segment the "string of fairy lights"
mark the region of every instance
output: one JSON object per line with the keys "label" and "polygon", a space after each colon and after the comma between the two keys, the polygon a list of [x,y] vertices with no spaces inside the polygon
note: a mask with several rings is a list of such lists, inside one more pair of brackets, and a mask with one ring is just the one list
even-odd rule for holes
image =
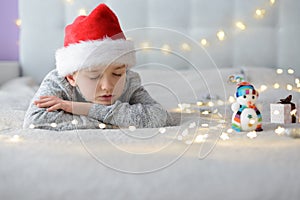
{"label": "string of fairy lights", "polygon": [[[217,122],[218,125],[212,125],[209,123],[200,123],[196,132],[196,137],[192,140],[185,140],[185,144],[198,143],[202,143],[209,139],[209,134],[207,133],[209,129],[218,130],[223,130],[220,135],[220,139],[225,141],[230,139],[234,132],[234,130],[228,127],[223,115],[219,111],[216,106],[230,105],[236,101],[235,97],[229,96],[227,100],[223,100],[219,99],[214,101],[199,101],[194,104],[186,103],[178,104],[178,108],[174,109],[173,112],[188,113],[192,113],[199,112],[199,117],[209,117],[210,120]],[[281,75],[287,74],[292,76],[295,82],[291,83],[283,84],[275,81],[273,85],[262,84],[257,88],[260,93],[270,89],[285,89],[289,91],[300,92],[300,79],[293,76],[295,72],[293,68],[285,69],[278,68],[274,70],[280,80]],[[276,4],[276,0],[268,0],[266,4],[259,7],[253,11],[253,18],[257,20],[262,20],[271,8]],[[284,128],[282,125],[277,127],[274,131],[275,134],[280,135],[290,134],[291,135],[300,135],[300,130],[296,129],[290,129]],[[186,138],[190,130],[196,127],[197,122],[193,121],[188,126],[182,133],[177,135],[177,140],[182,142]],[[3,138],[0,134],[0,142],[1,140],[14,143],[20,142],[25,139],[18,135]],[[230,35],[221,29],[216,31],[216,36],[217,42],[225,41]],[[247,31],[247,22],[238,19],[234,24],[237,29],[241,31]],[[211,41],[206,38],[200,38],[198,43],[205,48],[213,45],[215,41]],[[168,44],[163,44],[161,47],[162,52],[167,55],[172,49],[172,45]],[[187,42],[183,42],[180,46],[181,51],[192,51],[192,47]],[[253,139],[259,135],[255,131],[251,131],[245,134],[248,138]],[[140,43],[140,48],[146,49],[151,46],[150,42],[145,41]],[[88,11],[84,8],[80,8],[78,11],[78,15],[87,15]],[[108,128],[106,124],[99,123],[99,129],[103,129]],[[22,23],[21,19],[15,20],[15,24],[20,27]],[[159,131],[162,134],[166,133],[168,129],[164,128],[160,128]],[[132,126],[128,127],[128,131],[136,131],[136,127]],[[73,4],[75,0],[63,0],[68,4]],[[58,125],[54,122],[47,125],[54,128]],[[30,129],[38,128],[37,125],[31,124]],[[71,123],[75,126],[78,122],[74,119]],[[290,114],[292,115],[296,115],[296,111]]]}
{"label": "string of fairy lights", "polygon": [[[267,0],[267,3],[257,8],[253,11],[253,17],[258,20],[260,20],[264,18],[267,13],[267,11],[271,8],[276,4],[276,0]],[[219,42],[225,41],[229,34],[225,31],[222,29],[218,30],[216,30],[216,37]],[[247,23],[241,20],[238,20],[234,23],[236,28],[244,32],[247,28]],[[214,42],[206,38],[201,38],[198,40],[199,44],[203,46],[204,48],[207,47],[211,46]],[[167,54],[172,51],[172,45],[168,44],[162,44],[161,49],[161,51],[165,54]],[[191,45],[185,42],[184,42],[180,45],[180,49],[183,51],[191,51],[192,49]],[[141,42],[139,46],[144,49],[148,49],[151,45],[152,44],[148,41],[143,41],[145,42]],[[84,8],[80,8],[78,11],[78,15],[86,15],[88,14],[88,10]],[[65,0],[67,4],[71,5],[77,0]]]}

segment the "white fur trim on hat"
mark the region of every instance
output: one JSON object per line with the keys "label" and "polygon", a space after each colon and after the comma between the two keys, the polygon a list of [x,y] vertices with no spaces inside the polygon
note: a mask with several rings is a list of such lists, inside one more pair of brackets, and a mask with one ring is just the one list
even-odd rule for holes
{"label": "white fur trim on hat", "polygon": [[128,67],[132,67],[136,61],[134,47],[134,42],[122,39],[114,40],[109,38],[101,40],[81,41],[80,43],[72,44],[66,47],[61,48],[56,51],[56,67],[58,71],[59,75],[64,76],[71,74],[76,71],[87,68],[101,66],[101,65],[105,66],[113,64],[123,64]]}

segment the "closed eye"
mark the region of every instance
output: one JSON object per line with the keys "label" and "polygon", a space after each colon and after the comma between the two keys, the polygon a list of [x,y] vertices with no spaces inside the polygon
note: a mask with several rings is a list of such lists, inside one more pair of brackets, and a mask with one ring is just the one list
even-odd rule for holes
{"label": "closed eye", "polygon": [[96,80],[100,78],[100,75],[99,75],[95,77],[89,77],[90,80]]}
{"label": "closed eye", "polygon": [[122,73],[118,74],[120,73],[111,73],[115,76],[120,77],[123,75]]}

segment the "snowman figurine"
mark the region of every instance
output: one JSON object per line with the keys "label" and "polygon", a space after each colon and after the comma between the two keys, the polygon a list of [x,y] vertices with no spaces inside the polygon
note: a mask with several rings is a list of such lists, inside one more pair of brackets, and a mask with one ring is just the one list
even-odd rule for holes
{"label": "snowman figurine", "polygon": [[232,119],[232,128],[237,131],[239,132],[244,131],[262,131],[262,117],[260,111],[256,108],[255,103],[258,97],[258,93],[255,89],[254,86],[247,82],[241,82],[237,85],[237,89],[235,94],[236,100],[236,102],[232,104],[231,108],[234,113],[233,112]]}

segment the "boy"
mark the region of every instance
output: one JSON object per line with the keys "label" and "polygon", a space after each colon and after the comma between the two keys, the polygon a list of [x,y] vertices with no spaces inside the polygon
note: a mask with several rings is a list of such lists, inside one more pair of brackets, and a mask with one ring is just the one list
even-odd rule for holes
{"label": "boy", "polygon": [[23,127],[39,128],[55,130],[67,130],[89,128],[125,127],[134,126],[138,128],[153,127],[158,127],[171,125],[170,117],[166,110],[154,100],[150,96],[142,86],[139,75],[128,68],[134,66],[135,60],[134,47],[133,42],[126,40],[115,14],[104,4],[100,4],[87,16],[80,16],[76,18],[74,22],[66,27],[65,34],[64,47],[56,51],[56,69],[50,72],[45,78],[42,83],[26,113]]}

